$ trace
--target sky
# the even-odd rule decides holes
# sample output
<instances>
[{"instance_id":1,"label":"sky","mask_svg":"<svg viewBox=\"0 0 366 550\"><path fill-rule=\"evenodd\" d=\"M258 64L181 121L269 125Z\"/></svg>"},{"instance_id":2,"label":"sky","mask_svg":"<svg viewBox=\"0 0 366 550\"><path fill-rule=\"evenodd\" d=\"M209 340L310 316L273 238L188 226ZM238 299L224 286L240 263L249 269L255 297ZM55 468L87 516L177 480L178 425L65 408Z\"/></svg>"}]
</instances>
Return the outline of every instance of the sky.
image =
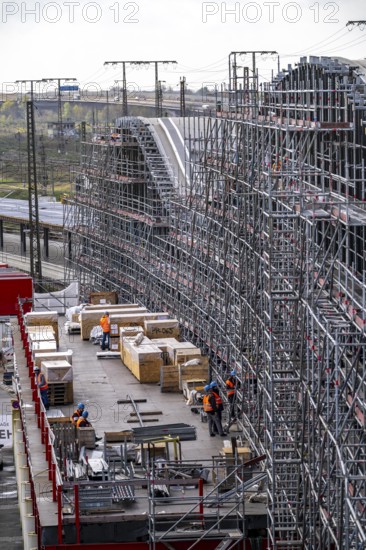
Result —
<instances>
[{"instance_id":1,"label":"sky","mask_svg":"<svg viewBox=\"0 0 366 550\"><path fill-rule=\"evenodd\" d=\"M280 57L280 68L296 63L304 55L342 56L353 60L366 58L366 27L354 27L351 31L345 26L348 21L366 19L366 0L311 1L307 0L287 1L221 1L203 2L199 0L149 0L125 1L111 0L87 1L81 0L43 1L2 1L0 21L0 60L2 93L19 90L19 84L13 84L17 80L51 78L76 78L81 90L110 88L123 77L121 65L103 65L107 61L176 61L177 64L159 65L159 78L178 92L180 78L185 76L188 87L196 90L203 86L220 88L228 79L228 57L231 51L276 51ZM126 65L128 90L154 89L154 65L138 68ZM278 68L278 56L258 56L257 63L260 78L267 81ZM243 67L250 64L249 55L242 55L237 60Z\"/></svg>"}]
</instances>

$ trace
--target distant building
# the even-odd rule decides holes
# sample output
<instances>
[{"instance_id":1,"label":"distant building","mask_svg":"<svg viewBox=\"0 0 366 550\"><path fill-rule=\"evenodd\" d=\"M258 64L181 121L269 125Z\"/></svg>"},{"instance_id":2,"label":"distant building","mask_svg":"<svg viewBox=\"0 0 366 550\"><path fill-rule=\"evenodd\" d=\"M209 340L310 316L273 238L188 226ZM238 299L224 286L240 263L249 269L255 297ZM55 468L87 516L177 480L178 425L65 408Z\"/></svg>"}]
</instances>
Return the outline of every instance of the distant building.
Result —
<instances>
[{"instance_id":1,"label":"distant building","mask_svg":"<svg viewBox=\"0 0 366 550\"><path fill-rule=\"evenodd\" d=\"M57 121L47 123L47 132L49 137L56 137L61 134L67 137L71 137L76 135L75 122L68 120L61 123Z\"/></svg>"}]
</instances>

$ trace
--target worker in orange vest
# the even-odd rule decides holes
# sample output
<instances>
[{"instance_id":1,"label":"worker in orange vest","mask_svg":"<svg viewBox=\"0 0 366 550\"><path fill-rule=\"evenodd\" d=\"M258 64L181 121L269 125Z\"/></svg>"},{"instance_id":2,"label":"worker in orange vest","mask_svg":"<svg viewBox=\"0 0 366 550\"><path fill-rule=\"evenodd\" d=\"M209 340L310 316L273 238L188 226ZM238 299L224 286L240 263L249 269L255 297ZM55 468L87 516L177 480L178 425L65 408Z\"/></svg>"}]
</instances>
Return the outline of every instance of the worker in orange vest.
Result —
<instances>
[{"instance_id":1,"label":"worker in orange vest","mask_svg":"<svg viewBox=\"0 0 366 550\"><path fill-rule=\"evenodd\" d=\"M110 347L110 321L109 312L105 310L104 314L100 320L100 325L102 329L103 334L101 348L104 351L106 347L106 343L109 351Z\"/></svg>"},{"instance_id":2,"label":"worker in orange vest","mask_svg":"<svg viewBox=\"0 0 366 550\"><path fill-rule=\"evenodd\" d=\"M40 392L42 402L46 410L50 409L49 408L48 391L48 384L43 373L41 373L39 367L35 365L34 370L36 385L38 388Z\"/></svg>"},{"instance_id":3,"label":"worker in orange vest","mask_svg":"<svg viewBox=\"0 0 366 550\"><path fill-rule=\"evenodd\" d=\"M84 410L79 418L76 423L76 428L92 427L92 425L89 421L88 418L89 414L88 411L86 411ZM99 441L103 438L101 437L95 437L95 441Z\"/></svg>"},{"instance_id":4,"label":"worker in orange vest","mask_svg":"<svg viewBox=\"0 0 366 550\"><path fill-rule=\"evenodd\" d=\"M204 389L206 393L203 399L203 410L207 415L209 432L211 437L215 437L215 426L220 436L225 436L227 435L223 430L220 418L218 414L218 405L216 404L216 400L210 385L206 385Z\"/></svg>"},{"instance_id":5,"label":"worker in orange vest","mask_svg":"<svg viewBox=\"0 0 366 550\"><path fill-rule=\"evenodd\" d=\"M84 411L85 407L83 403L79 403L76 409L70 418L71 422L75 425L77 424L77 422L82 415L83 411Z\"/></svg>"},{"instance_id":6,"label":"worker in orange vest","mask_svg":"<svg viewBox=\"0 0 366 550\"><path fill-rule=\"evenodd\" d=\"M214 396L217 408L217 413L219 417L221 424L222 422L222 413L224 409L223 403L220 394L218 386L216 381L212 381L210 385L211 388ZM217 434L216 430L214 430Z\"/></svg>"},{"instance_id":7,"label":"worker in orange vest","mask_svg":"<svg viewBox=\"0 0 366 550\"><path fill-rule=\"evenodd\" d=\"M236 377L236 371L234 370L230 372L230 376L228 378L225 383L227 391L227 395L230 407L230 418L233 418L235 416L234 411L234 405L236 394L237 388L239 387L239 383Z\"/></svg>"},{"instance_id":8,"label":"worker in orange vest","mask_svg":"<svg viewBox=\"0 0 366 550\"><path fill-rule=\"evenodd\" d=\"M88 411L83 411L80 417L77 421L76 424L77 428L84 427L91 427L91 423L87 420L88 416Z\"/></svg>"}]
</instances>

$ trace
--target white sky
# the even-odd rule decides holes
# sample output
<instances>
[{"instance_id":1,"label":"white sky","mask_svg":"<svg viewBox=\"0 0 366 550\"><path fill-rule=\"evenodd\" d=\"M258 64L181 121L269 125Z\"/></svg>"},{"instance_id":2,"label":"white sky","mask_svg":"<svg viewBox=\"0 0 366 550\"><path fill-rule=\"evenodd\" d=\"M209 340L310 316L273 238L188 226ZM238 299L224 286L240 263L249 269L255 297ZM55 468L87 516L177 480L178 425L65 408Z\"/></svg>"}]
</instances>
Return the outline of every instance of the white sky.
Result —
<instances>
[{"instance_id":1,"label":"white sky","mask_svg":"<svg viewBox=\"0 0 366 550\"><path fill-rule=\"evenodd\" d=\"M277 50L281 57L281 68L298 61L300 55L338 55L352 59L366 58L366 29L355 28L350 32L345 26L347 21L366 19L366 0L338 0L334 2L309 0L286 1L204 2L197 0L140 0L134 1L100 0L96 2L80 0L50 1L43 0L38 2L2 1L0 18L1 80L4 90L10 90L10 84L18 79L40 79L46 77L76 77L82 87L94 82L105 89L113 85L114 81L122 78L121 67L105 67L103 62L113 60L177 60L177 67L159 68L159 78L178 91L179 77L185 76L189 87L197 89L204 85L219 85L228 80L228 56L231 51L258 50ZM154 88L154 68L137 70L127 67L127 81L131 88ZM257 64L262 78L270 78L272 69L277 70L277 60L258 59ZM250 64L250 59L239 59L243 65Z\"/></svg>"}]
</instances>

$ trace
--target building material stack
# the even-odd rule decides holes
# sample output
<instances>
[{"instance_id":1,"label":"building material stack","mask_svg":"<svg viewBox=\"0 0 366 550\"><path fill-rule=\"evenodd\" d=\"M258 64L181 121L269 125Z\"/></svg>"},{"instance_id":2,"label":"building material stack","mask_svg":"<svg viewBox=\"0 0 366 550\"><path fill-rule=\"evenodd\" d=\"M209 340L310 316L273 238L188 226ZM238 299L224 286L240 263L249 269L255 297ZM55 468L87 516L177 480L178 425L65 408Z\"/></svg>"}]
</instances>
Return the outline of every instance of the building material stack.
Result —
<instances>
[{"instance_id":1,"label":"building material stack","mask_svg":"<svg viewBox=\"0 0 366 550\"><path fill-rule=\"evenodd\" d=\"M69 403L73 403L73 373L72 366L65 360L56 360L52 361L41 361L41 372L43 373L48 384L48 395L51 406L61 406Z\"/></svg>"}]
</instances>

